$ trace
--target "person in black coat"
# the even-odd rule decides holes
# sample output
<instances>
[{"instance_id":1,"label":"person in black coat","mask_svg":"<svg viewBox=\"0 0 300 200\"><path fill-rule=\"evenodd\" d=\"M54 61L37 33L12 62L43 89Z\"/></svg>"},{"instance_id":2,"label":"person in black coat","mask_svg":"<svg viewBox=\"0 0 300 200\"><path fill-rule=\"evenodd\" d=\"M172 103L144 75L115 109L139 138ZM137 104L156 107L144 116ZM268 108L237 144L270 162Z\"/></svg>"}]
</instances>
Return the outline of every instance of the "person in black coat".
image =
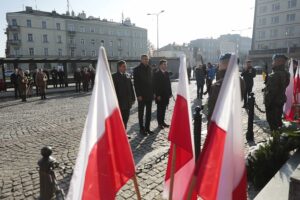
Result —
<instances>
[{"instance_id":1,"label":"person in black coat","mask_svg":"<svg viewBox=\"0 0 300 200\"><path fill-rule=\"evenodd\" d=\"M18 80L17 82L18 78L18 68L15 68L14 71L15 72L11 74L10 79L12 84L14 88L14 92L16 100L20 95L20 93L18 85Z\"/></svg>"},{"instance_id":2,"label":"person in black coat","mask_svg":"<svg viewBox=\"0 0 300 200\"><path fill-rule=\"evenodd\" d=\"M151 134L154 132L150 131L151 111L153 96L152 70L150 66L149 65L149 59L147 55L142 55L141 58L141 62L138 66L134 68L133 74L134 78L134 87L138 102L138 114L140 130L140 133L144 135ZM145 127L143 121L145 106L146 108L146 112Z\"/></svg>"},{"instance_id":3,"label":"person in black coat","mask_svg":"<svg viewBox=\"0 0 300 200\"><path fill-rule=\"evenodd\" d=\"M76 68L78 69L74 72L74 74L75 88L76 92L80 92L82 79L82 74L80 70L80 68Z\"/></svg>"},{"instance_id":4,"label":"person in black coat","mask_svg":"<svg viewBox=\"0 0 300 200\"><path fill-rule=\"evenodd\" d=\"M126 71L127 66L125 61L122 60L117 63L118 71L112 75L113 80L117 97L123 121L125 128L127 128L127 123L129 119L130 111L131 108L135 101L135 97L133 89L133 87L130 76Z\"/></svg>"},{"instance_id":5,"label":"person in black coat","mask_svg":"<svg viewBox=\"0 0 300 200\"><path fill-rule=\"evenodd\" d=\"M247 105L248 101L248 97L252 91L253 85L254 84L253 79L256 75L256 69L252 67L252 63L251 60L247 60L246 63L246 68L241 74L245 82L246 90L244 94L244 103L243 107L245 108Z\"/></svg>"},{"instance_id":6,"label":"person in black coat","mask_svg":"<svg viewBox=\"0 0 300 200\"><path fill-rule=\"evenodd\" d=\"M169 103L169 100L172 95L171 85L169 77L169 73L167 71L167 61L162 59L159 63L159 68L154 74L153 79L154 89L155 101L157 105L157 117L158 127L161 129L170 127L169 126L169 125L165 123L165 117L166 109Z\"/></svg>"},{"instance_id":7,"label":"person in black coat","mask_svg":"<svg viewBox=\"0 0 300 200\"><path fill-rule=\"evenodd\" d=\"M56 88L57 88L58 80L58 72L56 68L54 68L51 72L53 87Z\"/></svg>"}]
</instances>

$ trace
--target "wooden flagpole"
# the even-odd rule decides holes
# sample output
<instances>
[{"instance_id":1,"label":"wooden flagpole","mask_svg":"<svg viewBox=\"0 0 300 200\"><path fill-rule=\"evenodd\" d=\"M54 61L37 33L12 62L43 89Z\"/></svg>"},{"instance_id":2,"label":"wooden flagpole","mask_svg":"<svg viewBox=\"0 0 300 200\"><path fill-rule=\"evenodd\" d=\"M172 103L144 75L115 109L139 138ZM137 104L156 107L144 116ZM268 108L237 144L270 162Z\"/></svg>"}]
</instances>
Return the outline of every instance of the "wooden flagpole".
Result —
<instances>
[{"instance_id":1,"label":"wooden flagpole","mask_svg":"<svg viewBox=\"0 0 300 200\"><path fill-rule=\"evenodd\" d=\"M140 193L138 184L136 174L133 175L135 176L131 179L133 180L136 193L137 197L137 200L141 200L141 194Z\"/></svg>"},{"instance_id":2,"label":"wooden flagpole","mask_svg":"<svg viewBox=\"0 0 300 200\"><path fill-rule=\"evenodd\" d=\"M197 178L194 174L191 181L191 183L189 184L187 196L187 200L191 200L194 188L196 183Z\"/></svg>"},{"instance_id":3,"label":"wooden flagpole","mask_svg":"<svg viewBox=\"0 0 300 200\"><path fill-rule=\"evenodd\" d=\"M174 179L175 170L176 158L176 144L174 144L172 154L171 170L170 177L170 181L169 196L169 200L172 200L173 195Z\"/></svg>"}]
</instances>

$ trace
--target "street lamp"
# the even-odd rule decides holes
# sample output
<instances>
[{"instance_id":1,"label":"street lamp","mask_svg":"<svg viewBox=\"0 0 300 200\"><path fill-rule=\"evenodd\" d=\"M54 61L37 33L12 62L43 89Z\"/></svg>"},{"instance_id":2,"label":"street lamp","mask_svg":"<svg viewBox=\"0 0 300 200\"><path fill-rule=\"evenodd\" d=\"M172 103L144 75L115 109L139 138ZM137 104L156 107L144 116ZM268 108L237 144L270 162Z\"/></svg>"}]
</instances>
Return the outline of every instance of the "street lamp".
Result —
<instances>
[{"instance_id":1,"label":"street lamp","mask_svg":"<svg viewBox=\"0 0 300 200\"><path fill-rule=\"evenodd\" d=\"M166 11L164 10L159 11L161 12L155 13L147 13L147 15L155 15L157 19L157 51L159 48L159 15L164 12Z\"/></svg>"}]
</instances>

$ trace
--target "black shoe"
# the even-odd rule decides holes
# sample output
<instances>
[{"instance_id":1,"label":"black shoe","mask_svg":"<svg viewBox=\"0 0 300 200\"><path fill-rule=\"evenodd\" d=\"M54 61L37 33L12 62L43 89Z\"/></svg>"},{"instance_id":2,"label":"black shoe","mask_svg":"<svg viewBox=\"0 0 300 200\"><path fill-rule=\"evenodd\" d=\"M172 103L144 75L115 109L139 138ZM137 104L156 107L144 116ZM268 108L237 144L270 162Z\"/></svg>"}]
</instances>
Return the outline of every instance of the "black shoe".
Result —
<instances>
[{"instance_id":1,"label":"black shoe","mask_svg":"<svg viewBox=\"0 0 300 200\"><path fill-rule=\"evenodd\" d=\"M146 133L145 129L141 128L140 130L140 134L144 136L148 135L147 134L147 131Z\"/></svg>"},{"instance_id":2,"label":"black shoe","mask_svg":"<svg viewBox=\"0 0 300 200\"><path fill-rule=\"evenodd\" d=\"M156 134L152 131L149 130L145 131L148 135L151 135Z\"/></svg>"},{"instance_id":3,"label":"black shoe","mask_svg":"<svg viewBox=\"0 0 300 200\"><path fill-rule=\"evenodd\" d=\"M127 136L128 139L131 139L131 136Z\"/></svg>"},{"instance_id":4,"label":"black shoe","mask_svg":"<svg viewBox=\"0 0 300 200\"><path fill-rule=\"evenodd\" d=\"M165 123L163 123L163 126L167 128L168 128L170 127L171 126Z\"/></svg>"}]
</instances>

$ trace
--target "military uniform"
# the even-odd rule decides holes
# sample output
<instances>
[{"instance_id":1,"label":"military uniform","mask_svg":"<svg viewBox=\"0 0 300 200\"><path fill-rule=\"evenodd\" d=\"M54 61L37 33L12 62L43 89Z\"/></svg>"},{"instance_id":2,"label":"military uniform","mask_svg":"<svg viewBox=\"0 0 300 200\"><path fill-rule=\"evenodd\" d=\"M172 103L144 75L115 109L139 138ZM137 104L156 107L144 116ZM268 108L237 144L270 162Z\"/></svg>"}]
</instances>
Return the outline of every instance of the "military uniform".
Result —
<instances>
[{"instance_id":1,"label":"military uniform","mask_svg":"<svg viewBox=\"0 0 300 200\"><path fill-rule=\"evenodd\" d=\"M282 119L281 119L283 112L283 108L285 101L286 103L286 98L285 91L289 83L290 75L285 69L285 65L279 65L281 66L277 66L273 67L273 72L270 74L266 83L266 87L264 91L264 102L266 109L266 117L270 127L271 131L275 130L279 130L277 129L282 126Z\"/></svg>"}]
</instances>

